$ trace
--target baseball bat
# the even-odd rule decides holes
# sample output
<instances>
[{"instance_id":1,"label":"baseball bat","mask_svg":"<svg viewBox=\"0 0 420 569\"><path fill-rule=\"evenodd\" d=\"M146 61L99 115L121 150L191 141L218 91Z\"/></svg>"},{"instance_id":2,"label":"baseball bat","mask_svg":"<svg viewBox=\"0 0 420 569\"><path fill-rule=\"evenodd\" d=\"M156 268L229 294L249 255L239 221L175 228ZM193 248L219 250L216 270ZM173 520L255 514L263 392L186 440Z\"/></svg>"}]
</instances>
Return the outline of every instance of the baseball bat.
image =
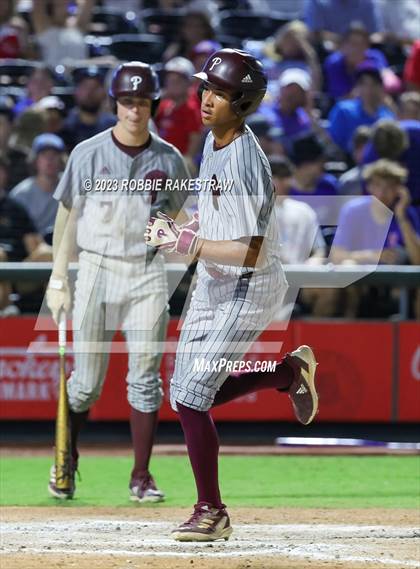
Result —
<instances>
[{"instance_id":1,"label":"baseball bat","mask_svg":"<svg viewBox=\"0 0 420 569\"><path fill-rule=\"evenodd\" d=\"M60 368L59 391L56 423L55 440L55 458L56 480L56 488L66 492L71 489L71 451L70 434L69 411L68 398L67 394L65 364L67 334L66 327L66 313L62 310L59 315L58 336L58 348Z\"/></svg>"}]
</instances>

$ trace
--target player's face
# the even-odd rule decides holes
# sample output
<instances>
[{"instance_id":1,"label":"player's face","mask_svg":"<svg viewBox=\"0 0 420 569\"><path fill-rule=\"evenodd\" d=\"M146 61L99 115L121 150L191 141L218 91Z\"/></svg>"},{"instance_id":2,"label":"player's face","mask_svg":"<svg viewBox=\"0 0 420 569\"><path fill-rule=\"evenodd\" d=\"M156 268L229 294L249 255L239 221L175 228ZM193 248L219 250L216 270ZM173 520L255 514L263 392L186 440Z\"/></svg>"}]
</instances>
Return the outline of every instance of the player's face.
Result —
<instances>
[{"instance_id":1,"label":"player's face","mask_svg":"<svg viewBox=\"0 0 420 569\"><path fill-rule=\"evenodd\" d=\"M151 116L151 100L149 99L137 96L122 96L117 99L117 115L122 127L133 135L137 135L145 131L148 127L148 123Z\"/></svg>"},{"instance_id":2,"label":"player's face","mask_svg":"<svg viewBox=\"0 0 420 569\"><path fill-rule=\"evenodd\" d=\"M210 127L221 126L237 121L238 117L231 107L232 95L228 92L205 85L202 93L201 104L201 116L203 124Z\"/></svg>"}]
</instances>

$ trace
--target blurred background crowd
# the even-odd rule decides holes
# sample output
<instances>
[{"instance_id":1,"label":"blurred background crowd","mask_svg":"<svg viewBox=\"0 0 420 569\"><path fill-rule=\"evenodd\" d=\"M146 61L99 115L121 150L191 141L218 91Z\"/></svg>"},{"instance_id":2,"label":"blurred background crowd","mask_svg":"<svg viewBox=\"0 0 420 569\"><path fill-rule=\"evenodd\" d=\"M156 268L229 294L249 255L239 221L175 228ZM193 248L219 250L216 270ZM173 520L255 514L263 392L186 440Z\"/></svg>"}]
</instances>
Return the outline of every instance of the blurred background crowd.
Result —
<instances>
[{"instance_id":1,"label":"blurred background crowd","mask_svg":"<svg viewBox=\"0 0 420 569\"><path fill-rule=\"evenodd\" d=\"M51 238L58 203L51 197L73 146L116 123L106 92L111 70L121 61L140 60L154 65L160 77L163 90L161 103L152 128L182 152L193 175L197 175L204 136L193 74L220 46L246 49L263 62L269 79L267 94L257 113L246 119L271 163L278 201L276 207L284 263L318 264L327 262L354 264L420 265L420 0L191 0L0 0L0 261L30 261L51 260ZM398 296L392 287L349 287L345 289L305 289L300 293L295 315L363 317L391 317L396 311ZM38 310L43 293L37 284L0 282L0 315ZM410 292L410 316L420 317L420 291Z\"/></svg>"}]
</instances>

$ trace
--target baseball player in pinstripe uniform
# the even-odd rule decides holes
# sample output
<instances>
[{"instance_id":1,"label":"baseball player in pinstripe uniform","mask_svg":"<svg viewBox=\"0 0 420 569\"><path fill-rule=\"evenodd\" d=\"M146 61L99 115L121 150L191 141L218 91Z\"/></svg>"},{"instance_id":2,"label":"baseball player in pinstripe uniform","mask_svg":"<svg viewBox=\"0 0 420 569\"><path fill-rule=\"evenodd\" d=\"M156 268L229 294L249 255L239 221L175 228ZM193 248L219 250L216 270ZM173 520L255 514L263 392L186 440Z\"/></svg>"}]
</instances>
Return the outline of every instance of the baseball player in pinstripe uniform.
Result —
<instances>
[{"instance_id":1,"label":"baseball player in pinstripe uniform","mask_svg":"<svg viewBox=\"0 0 420 569\"><path fill-rule=\"evenodd\" d=\"M89 408L99 398L107 370L111 341L116 329L121 328L125 336L128 352L127 396L131 409L130 419L135 461L129 485L130 498L134 501L161 501L165 497L157 487L149 471L149 463L162 393L159 371L161 356L159 343L165 340L168 317L168 293L162 253L148 249L142 236L153 208L162 209L175 215L182 206L181 192L136 191L140 182L186 179L189 175L179 151L148 130L148 123L159 105L160 90L157 76L150 66L141 62L131 62L120 65L113 74L109 94L118 117L117 125L77 145L71 154L64 173L55 192L55 197L60 203L55 225L53 244L54 254L54 267L47 291L47 303L56 322L60 310L70 311L71 302L67 274L72 245L75 240L80 252L73 313L75 368L68 382L73 466L76 471L78 459L77 442L79 433L87 418ZM55 472L52 468L49 493L58 498L72 498L75 485L68 494L58 490L55 483Z\"/></svg>"},{"instance_id":2,"label":"baseball player in pinstripe uniform","mask_svg":"<svg viewBox=\"0 0 420 569\"><path fill-rule=\"evenodd\" d=\"M249 373L238 376L229 375L229 368L220 366L221 361L235 362L241 359L262 330L266 327L281 304L287 285L276 247L276 231L273 212L274 194L269 163L252 132L244 123L244 117L255 111L264 95L267 82L261 63L247 53L239 50L222 49L211 56L197 77L203 81L200 89L202 122L212 129L206 140L199 176L199 181L213 180L210 190L200 189L198 201L198 220L182 226L163 216L150 219L145 236L147 242L156 247L199 257L197 285L182 329L171 386L171 402L180 418L197 487L198 500L191 518L172 532L173 538L182 541L210 541L229 538L232 532L226 508L221 499L218 481L218 436L209 411L214 406L261 389L272 388L289 393L298 420L307 425L317 412L318 400L314 382L316 365L314 354L308 346L302 346L286 356L277 364L275 372L263 374ZM231 191L223 191L223 181L233 180ZM198 371L196 362L202 360L210 362Z\"/></svg>"}]
</instances>

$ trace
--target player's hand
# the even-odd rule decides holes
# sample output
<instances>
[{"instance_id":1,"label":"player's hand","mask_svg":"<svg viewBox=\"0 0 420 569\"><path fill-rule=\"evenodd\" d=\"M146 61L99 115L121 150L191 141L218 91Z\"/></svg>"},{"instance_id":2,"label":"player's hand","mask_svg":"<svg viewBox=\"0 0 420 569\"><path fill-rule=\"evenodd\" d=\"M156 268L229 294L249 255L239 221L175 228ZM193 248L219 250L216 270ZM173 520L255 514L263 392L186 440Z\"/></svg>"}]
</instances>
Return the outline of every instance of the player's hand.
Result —
<instances>
[{"instance_id":1,"label":"player's hand","mask_svg":"<svg viewBox=\"0 0 420 569\"><path fill-rule=\"evenodd\" d=\"M150 218L145 231L144 235L146 243L159 249L165 250L170 253L174 252L183 255L194 255L196 251L198 239L197 233L198 227L198 217L192 219L188 222L182 225L176 224L174 220L162 212L158 212L157 217Z\"/></svg>"},{"instance_id":2,"label":"player's hand","mask_svg":"<svg viewBox=\"0 0 420 569\"><path fill-rule=\"evenodd\" d=\"M71 296L68 284L67 279L62 279L51 277L46 293L46 299L47 305L51 312L54 320L57 326L60 312L63 309L67 314L70 310L71 306ZM60 281L62 285L60 289L57 285Z\"/></svg>"},{"instance_id":3,"label":"player's hand","mask_svg":"<svg viewBox=\"0 0 420 569\"><path fill-rule=\"evenodd\" d=\"M189 220L180 226L183 229L188 229L196 233L198 232L199 228L199 216L197 212L195 212Z\"/></svg>"},{"instance_id":4,"label":"player's hand","mask_svg":"<svg viewBox=\"0 0 420 569\"><path fill-rule=\"evenodd\" d=\"M406 216L407 209L411 202L410 194L408 189L401 185L398 189L398 196L396 204L394 206L394 211L395 215L399 221L405 220Z\"/></svg>"}]
</instances>

